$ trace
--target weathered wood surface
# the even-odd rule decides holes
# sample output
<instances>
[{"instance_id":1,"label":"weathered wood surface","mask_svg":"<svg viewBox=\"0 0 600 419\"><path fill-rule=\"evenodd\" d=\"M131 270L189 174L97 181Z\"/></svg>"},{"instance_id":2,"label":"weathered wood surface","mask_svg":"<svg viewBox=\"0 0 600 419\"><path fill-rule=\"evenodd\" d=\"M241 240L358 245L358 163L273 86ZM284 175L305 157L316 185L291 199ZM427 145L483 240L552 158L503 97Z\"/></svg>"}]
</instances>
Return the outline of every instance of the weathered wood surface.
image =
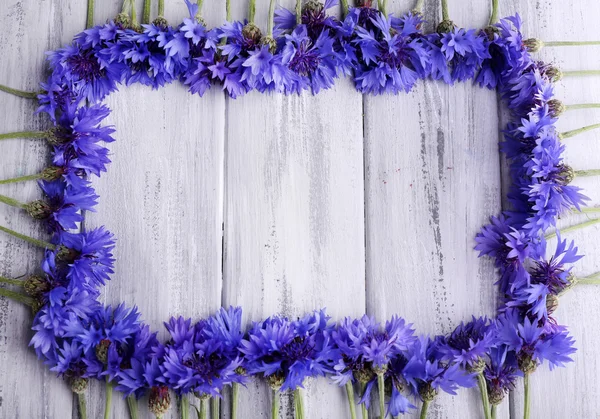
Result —
<instances>
[{"instance_id":1,"label":"weathered wood surface","mask_svg":"<svg viewBox=\"0 0 600 419\"><path fill-rule=\"evenodd\" d=\"M276 313L294 317L324 305L335 319L366 312L384 320L396 312L415 324L419 333L444 333L472 314L493 314L495 303L492 261L476 259L473 237L482 224L502 207L501 167L497 149L499 112L496 94L467 84L450 87L434 82L422 83L410 94L393 97L361 97L346 80L319 96L282 97L253 94L238 100L227 99L215 89L202 99L191 96L178 84L156 92L140 87L124 88L107 100L117 132L109 174L94 183L101 197L98 213L86 215L85 229L104 224L117 235L117 271L105 294L105 303L125 302L139 305L145 320L158 329L172 313L201 318L222 305L243 305L245 323ZM534 418L592 418L600 411L597 351L600 336L593 320L600 315L595 299L600 290L582 285L563 299L557 317L570 326L579 344L574 365L549 374L544 367L532 377ZM71 393L28 350L30 314L25 309L3 299L0 303L0 418L76 417ZM5 30L0 38L0 83L32 89L43 74L43 51L59 47L85 26L85 2L8 0L0 15ZM589 0L573 6L556 1L536 4L522 0L501 1L501 16L519 11L525 21L525 34L549 40L593 39L600 6ZM15 140L0 144L0 178L32 173L42 167L47 149L38 142ZM341 418L349 416L343 392L323 380L308 383L306 394L307 418ZM36 270L40 255L35 249L2 235L0 239L0 275L17 276ZM478 393L464 390L457 398L442 397L429 409L431 418L480 418ZM3 132L42 127L41 118L31 118L33 103L1 94ZM599 167L597 132L568 140L567 161L578 170ZM566 69L600 68L599 48L545 50L540 56L556 61ZM267 386L254 381L241 391L240 418L269 417ZM460 26L484 26L489 13L488 5L472 0L450 2L450 15ZM564 81L557 90L567 103L600 101L595 77ZM572 234L586 256L575 272L584 275L599 271L597 227ZM41 238L42 232L21 213L2 206L0 223ZM561 122L560 128L570 129L596 122L600 111L572 111ZM3 186L0 192L28 201L38 193L34 184ZM224 20L224 1L206 1L204 16L211 26ZM90 418L102 413L103 389L96 383L88 395ZM96 22L104 21L117 13L119 0L97 2ZM187 13L183 2L167 2L166 18L175 23ZM595 205L599 204L598 179L577 179ZM397 15L411 9L412 1L392 0L387 9ZM257 23L265 27L268 0L257 0ZM425 17L433 23L441 15L437 2L426 3ZM512 397L512 417L522 417L521 390ZM125 402L115 397L113 418L127 417ZM246 2L233 0L233 18L244 18ZM291 405L284 399L280 416L291 417ZM497 417L510 417L507 402ZM565 217L564 226L582 218ZM294 0L285 0L279 5L291 7ZM227 401L221 417L228 417ZM179 417L174 407L168 417ZM142 418L148 414L142 402Z\"/></svg>"}]
</instances>

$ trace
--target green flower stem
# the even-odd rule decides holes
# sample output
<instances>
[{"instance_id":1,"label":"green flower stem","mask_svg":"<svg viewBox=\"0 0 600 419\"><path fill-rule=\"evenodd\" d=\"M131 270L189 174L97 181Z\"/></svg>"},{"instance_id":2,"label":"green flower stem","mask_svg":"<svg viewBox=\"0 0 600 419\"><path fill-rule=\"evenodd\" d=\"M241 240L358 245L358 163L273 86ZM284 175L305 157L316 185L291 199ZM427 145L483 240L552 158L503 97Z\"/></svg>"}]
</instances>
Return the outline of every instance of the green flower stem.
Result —
<instances>
[{"instance_id":1,"label":"green flower stem","mask_svg":"<svg viewBox=\"0 0 600 419\"><path fill-rule=\"evenodd\" d=\"M296 414L295 419L305 419L305 413L303 397L301 388L296 388L294 391L294 398L295 408Z\"/></svg>"},{"instance_id":2,"label":"green flower stem","mask_svg":"<svg viewBox=\"0 0 600 419\"><path fill-rule=\"evenodd\" d=\"M4 283L12 285L23 286L23 281L21 280L8 278L1 276L0 277L0 283Z\"/></svg>"},{"instance_id":3,"label":"green flower stem","mask_svg":"<svg viewBox=\"0 0 600 419\"><path fill-rule=\"evenodd\" d=\"M596 124L590 125L573 130L564 132L559 135L563 139L570 138L582 133L599 128L600 128L600 123Z\"/></svg>"},{"instance_id":4,"label":"green flower stem","mask_svg":"<svg viewBox=\"0 0 600 419\"><path fill-rule=\"evenodd\" d=\"M0 202L1 202L7 205L22 209L26 207L26 204L23 203L19 201L4 195L0 195Z\"/></svg>"},{"instance_id":5,"label":"green flower stem","mask_svg":"<svg viewBox=\"0 0 600 419\"><path fill-rule=\"evenodd\" d=\"M139 414L138 403L136 398L134 394L131 394L126 398L130 415L130 419L137 419L139 418Z\"/></svg>"},{"instance_id":6,"label":"green flower stem","mask_svg":"<svg viewBox=\"0 0 600 419\"><path fill-rule=\"evenodd\" d=\"M544 46L552 47L567 46L574 46L595 45L600 45L600 41L553 41L551 42L544 42Z\"/></svg>"},{"instance_id":7,"label":"green flower stem","mask_svg":"<svg viewBox=\"0 0 600 419\"><path fill-rule=\"evenodd\" d=\"M365 403L361 403L361 409L362 419L368 419L368 411ZM364 395L365 389L366 384L361 382L359 384L359 394L361 398L361 400Z\"/></svg>"},{"instance_id":8,"label":"green flower stem","mask_svg":"<svg viewBox=\"0 0 600 419\"><path fill-rule=\"evenodd\" d=\"M424 4L424 0L417 0L417 2L414 8L414 11L419 12L419 13L422 12Z\"/></svg>"},{"instance_id":9,"label":"green flower stem","mask_svg":"<svg viewBox=\"0 0 600 419\"><path fill-rule=\"evenodd\" d=\"M589 103L585 104L582 104L566 105L566 110L586 109L595 108L600 108L600 103Z\"/></svg>"},{"instance_id":10,"label":"green flower stem","mask_svg":"<svg viewBox=\"0 0 600 419\"><path fill-rule=\"evenodd\" d=\"M94 0L88 0L87 7L87 14L86 27L90 28L95 25L94 24Z\"/></svg>"},{"instance_id":11,"label":"green flower stem","mask_svg":"<svg viewBox=\"0 0 600 419\"><path fill-rule=\"evenodd\" d=\"M212 397L211 400L211 419L219 419L220 417L220 399L217 397Z\"/></svg>"},{"instance_id":12,"label":"green flower stem","mask_svg":"<svg viewBox=\"0 0 600 419\"><path fill-rule=\"evenodd\" d=\"M575 176L578 177L584 177L599 176L600 174L600 169L591 169L589 170L582 170L574 171Z\"/></svg>"},{"instance_id":13,"label":"green flower stem","mask_svg":"<svg viewBox=\"0 0 600 419\"><path fill-rule=\"evenodd\" d=\"M378 8L381 13L386 17L387 17L387 0L378 0Z\"/></svg>"},{"instance_id":14,"label":"green flower stem","mask_svg":"<svg viewBox=\"0 0 600 419\"><path fill-rule=\"evenodd\" d=\"M584 213L596 213L600 212L600 207L588 207L590 208L585 208L581 209L581 212Z\"/></svg>"},{"instance_id":15,"label":"green flower stem","mask_svg":"<svg viewBox=\"0 0 600 419\"><path fill-rule=\"evenodd\" d=\"M40 179L42 177L42 173L37 173L39 174L29 175L23 176L9 179L1 180L0 179L0 184L18 183L19 182L34 180Z\"/></svg>"},{"instance_id":16,"label":"green flower stem","mask_svg":"<svg viewBox=\"0 0 600 419\"><path fill-rule=\"evenodd\" d=\"M600 285L600 272L598 272L591 275L582 278L578 278L577 280L577 284L598 285Z\"/></svg>"},{"instance_id":17,"label":"green flower stem","mask_svg":"<svg viewBox=\"0 0 600 419\"><path fill-rule=\"evenodd\" d=\"M138 22L137 17L136 2L135 0L131 0L131 20L132 24L134 27L137 26Z\"/></svg>"},{"instance_id":18,"label":"green flower stem","mask_svg":"<svg viewBox=\"0 0 600 419\"><path fill-rule=\"evenodd\" d=\"M489 22L489 25L493 25L493 24L497 23L498 19L498 6L499 0L492 0L492 9Z\"/></svg>"},{"instance_id":19,"label":"green flower stem","mask_svg":"<svg viewBox=\"0 0 600 419\"><path fill-rule=\"evenodd\" d=\"M271 415L271 419L278 419L279 417L280 401L280 396L279 391L274 389L273 391L272 389L272 404Z\"/></svg>"},{"instance_id":20,"label":"green flower stem","mask_svg":"<svg viewBox=\"0 0 600 419\"><path fill-rule=\"evenodd\" d=\"M490 408L488 395L487 386L483 373L482 372L477 375L477 380L479 389L481 394L481 398L484 412L484 416L486 419L490 419Z\"/></svg>"},{"instance_id":21,"label":"green flower stem","mask_svg":"<svg viewBox=\"0 0 600 419\"><path fill-rule=\"evenodd\" d=\"M497 415L497 405L493 404L492 406L491 404L491 419L496 419Z\"/></svg>"},{"instance_id":22,"label":"green flower stem","mask_svg":"<svg viewBox=\"0 0 600 419\"><path fill-rule=\"evenodd\" d=\"M448 4L448 0L441 0L442 12L442 20L450 20L449 15Z\"/></svg>"},{"instance_id":23,"label":"green flower stem","mask_svg":"<svg viewBox=\"0 0 600 419\"><path fill-rule=\"evenodd\" d=\"M226 20L229 22L231 22L231 17L232 19L231 12L231 0L226 0Z\"/></svg>"},{"instance_id":24,"label":"green flower stem","mask_svg":"<svg viewBox=\"0 0 600 419\"><path fill-rule=\"evenodd\" d=\"M420 413L420 419L426 419L427 417L427 412L430 402L426 400L424 400L422 405Z\"/></svg>"},{"instance_id":25,"label":"green flower stem","mask_svg":"<svg viewBox=\"0 0 600 419\"><path fill-rule=\"evenodd\" d=\"M525 373L524 376L524 419L529 419L530 417L530 402L529 381L529 373Z\"/></svg>"},{"instance_id":26,"label":"green flower stem","mask_svg":"<svg viewBox=\"0 0 600 419\"><path fill-rule=\"evenodd\" d=\"M142 19L142 23L146 24L150 23L151 13L151 0L144 0L143 7Z\"/></svg>"},{"instance_id":27,"label":"green flower stem","mask_svg":"<svg viewBox=\"0 0 600 419\"><path fill-rule=\"evenodd\" d=\"M11 299L17 302L22 303L29 306L33 306L34 302L33 298L26 296L26 295L3 288L0 287L0 296L3 296Z\"/></svg>"},{"instance_id":28,"label":"green flower stem","mask_svg":"<svg viewBox=\"0 0 600 419\"><path fill-rule=\"evenodd\" d=\"M377 375L377 379L379 398L380 418L385 418L386 414L385 413L385 389L384 374L382 373L378 373Z\"/></svg>"},{"instance_id":29,"label":"green flower stem","mask_svg":"<svg viewBox=\"0 0 600 419\"><path fill-rule=\"evenodd\" d=\"M189 408L190 408L189 404L189 400L187 396L183 394L180 398L181 419L189 419Z\"/></svg>"},{"instance_id":30,"label":"green flower stem","mask_svg":"<svg viewBox=\"0 0 600 419\"><path fill-rule=\"evenodd\" d=\"M79 410L79 415L80 419L87 419L87 405L85 395L85 393L79 393L77 394Z\"/></svg>"},{"instance_id":31,"label":"green flower stem","mask_svg":"<svg viewBox=\"0 0 600 419\"><path fill-rule=\"evenodd\" d=\"M131 9L131 0L123 0L121 11L121 13L128 15Z\"/></svg>"},{"instance_id":32,"label":"green flower stem","mask_svg":"<svg viewBox=\"0 0 600 419\"><path fill-rule=\"evenodd\" d=\"M158 16L164 18L164 14L165 8L164 0L158 0Z\"/></svg>"},{"instance_id":33,"label":"green flower stem","mask_svg":"<svg viewBox=\"0 0 600 419\"><path fill-rule=\"evenodd\" d=\"M342 20L347 16L349 9L348 0L342 0L340 1L342 16Z\"/></svg>"},{"instance_id":34,"label":"green flower stem","mask_svg":"<svg viewBox=\"0 0 600 419\"><path fill-rule=\"evenodd\" d=\"M234 382L232 385L232 399L231 404L231 419L237 419L238 398L239 388L239 384Z\"/></svg>"},{"instance_id":35,"label":"green flower stem","mask_svg":"<svg viewBox=\"0 0 600 419\"><path fill-rule=\"evenodd\" d=\"M275 0L270 0L269 9L268 19L267 28L267 36L272 37L273 35L274 18L275 10Z\"/></svg>"},{"instance_id":36,"label":"green flower stem","mask_svg":"<svg viewBox=\"0 0 600 419\"><path fill-rule=\"evenodd\" d=\"M250 23L254 23L256 10L256 0L251 0L249 1L248 12L248 22Z\"/></svg>"},{"instance_id":37,"label":"green flower stem","mask_svg":"<svg viewBox=\"0 0 600 419\"><path fill-rule=\"evenodd\" d=\"M198 21L201 21L202 16L202 9L204 1L205 0L199 0L197 1L198 9L196 15L197 16L195 16Z\"/></svg>"},{"instance_id":38,"label":"green flower stem","mask_svg":"<svg viewBox=\"0 0 600 419\"><path fill-rule=\"evenodd\" d=\"M109 381L108 376L106 380L105 393L105 400L104 419L109 419L110 417L111 410L112 406L113 384Z\"/></svg>"},{"instance_id":39,"label":"green flower stem","mask_svg":"<svg viewBox=\"0 0 600 419\"><path fill-rule=\"evenodd\" d=\"M350 380L346 383L345 387L346 389L349 406L351 417L351 419L355 419L357 418L356 413L356 408L354 395L354 391L351 380Z\"/></svg>"},{"instance_id":40,"label":"green flower stem","mask_svg":"<svg viewBox=\"0 0 600 419\"><path fill-rule=\"evenodd\" d=\"M13 230L7 228L3 226L0 226L0 230L13 236L28 242L38 247L53 250L57 247L50 243L41 240L35 239L25 235L19 233Z\"/></svg>"},{"instance_id":41,"label":"green flower stem","mask_svg":"<svg viewBox=\"0 0 600 419\"><path fill-rule=\"evenodd\" d=\"M600 222L600 218L595 218L597 219L592 219L582 223L576 224L566 228L559 230L561 234L567 233L581 229L598 223ZM545 238L547 240L556 237L556 231L554 232L546 235Z\"/></svg>"},{"instance_id":42,"label":"green flower stem","mask_svg":"<svg viewBox=\"0 0 600 419\"><path fill-rule=\"evenodd\" d=\"M576 71L563 71L562 74L563 77L568 77L585 76L596 75L600 75L600 70L578 70Z\"/></svg>"},{"instance_id":43,"label":"green flower stem","mask_svg":"<svg viewBox=\"0 0 600 419\"><path fill-rule=\"evenodd\" d=\"M3 91L19 97L30 99L36 99L38 95L41 92L30 92L17 89L14 89L7 86L3 85L0 84L0 91Z\"/></svg>"},{"instance_id":44,"label":"green flower stem","mask_svg":"<svg viewBox=\"0 0 600 419\"><path fill-rule=\"evenodd\" d=\"M296 5L295 9L296 17L296 22L297 24L301 24L302 22L302 0L296 0Z\"/></svg>"},{"instance_id":45,"label":"green flower stem","mask_svg":"<svg viewBox=\"0 0 600 419\"><path fill-rule=\"evenodd\" d=\"M44 131L23 131L19 132L15 132L0 134L0 140L25 138L28 139L41 139L46 137L47 133Z\"/></svg>"},{"instance_id":46,"label":"green flower stem","mask_svg":"<svg viewBox=\"0 0 600 419\"><path fill-rule=\"evenodd\" d=\"M209 399L205 397L203 398L202 398L200 403L201 403L199 418L200 419L207 419L208 415L209 405Z\"/></svg>"}]
</instances>

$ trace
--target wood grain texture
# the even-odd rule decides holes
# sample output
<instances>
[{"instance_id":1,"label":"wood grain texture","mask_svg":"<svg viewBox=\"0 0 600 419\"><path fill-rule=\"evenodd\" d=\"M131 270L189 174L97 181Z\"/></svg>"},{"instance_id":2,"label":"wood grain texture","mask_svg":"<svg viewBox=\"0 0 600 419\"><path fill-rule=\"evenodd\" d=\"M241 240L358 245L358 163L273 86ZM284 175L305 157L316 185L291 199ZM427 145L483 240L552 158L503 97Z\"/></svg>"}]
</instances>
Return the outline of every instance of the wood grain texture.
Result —
<instances>
[{"instance_id":1,"label":"wood grain texture","mask_svg":"<svg viewBox=\"0 0 600 419\"><path fill-rule=\"evenodd\" d=\"M396 313L415 323L418 333L445 333L472 314L493 314L496 305L492 261L477 258L473 237L483 223L502 208L501 162L497 150L500 110L495 93L465 83L451 87L427 81L405 96L362 97L347 79L326 93L288 97L251 94L234 102L215 89L202 99L190 96L181 85L173 85L156 92L135 85L109 97L106 105L116 110L109 121L118 129L109 173L94 183L101 197L97 214L86 214L85 229L104 224L117 235L117 272L105 293L105 303L138 304L145 320L165 338L162 322L175 313L198 319L211 313L220 305L242 305L245 323L277 313L295 317L324 305L335 320L367 312L383 320ZM596 302L600 288L581 285L562 299L557 319L570 326L580 348L572 365L550 374L545 366L532 377L532 418L594 418L600 410L597 351L600 336L593 320L600 315ZM76 418L71 392L26 349L31 318L26 309L2 299L0 305L0 418ZM8 0L0 15L5 28L0 37L0 84L32 89L42 77L44 51L64 44L84 27L85 2ZM501 3L501 17L518 11L525 20L524 34L548 40L592 39L600 7L592 0L584 0L572 6L555 1L508 0ZM10 140L0 144L0 178L33 173L43 167L48 149L37 141ZM306 383L307 418L348 418L344 392L323 379ZM17 276L38 270L40 252L6 236L0 236L0 275ZM2 131L43 128L44 120L30 117L35 104L0 93ZM455 398L440 396L430 408L430 418L480 418L478 391L469 389ZM545 49L539 57L556 61L565 69L600 68L600 47ZM567 162L577 169L600 168L598 131L568 140ZM255 381L240 391L240 419L268 417L269 399L266 385ZM565 80L556 90L566 103L600 102L599 77ZM598 226L570 234L587 256L577 267L576 274L586 275L600 270ZM450 0L450 15L457 24L471 27L484 26L490 10L486 2ZM43 232L15 210L1 206L0 224L42 238ZM558 125L564 130L599 122L600 110L570 111ZM26 201L39 194L33 183L0 187L0 192ZM210 26L222 23L225 10L223 1L206 1L203 13ZM90 417L98 417L103 410L104 390L95 382L88 393ZM596 205L600 205L600 178L575 179ZM119 9L119 0L97 2L96 23L113 17ZM187 11L182 1L167 2L166 19L178 23ZM426 1L425 15L431 28L441 15L437 1ZM389 1L388 11L400 16L414 5L406 0ZM522 418L522 395L520 389L512 396L511 418ZM257 0L257 24L265 29L268 0ZM115 394L113 418L127 417L126 404ZM246 1L232 0L234 19L246 17ZM291 400L284 396L280 417L293 418ZM568 226L586 218L574 215L560 222ZM497 418L509 418L508 403L504 403ZM225 400L221 417L228 417L230 399ZM148 416L145 399L139 402L143 418ZM278 5L292 8L294 0L284 0ZM174 406L166 417L180 417Z\"/></svg>"},{"instance_id":2,"label":"wood grain texture","mask_svg":"<svg viewBox=\"0 0 600 419\"><path fill-rule=\"evenodd\" d=\"M32 335L30 330L32 319L31 311L27 308L1 297L0 302L0 418L56 418L71 417L72 399L70 390L51 372L37 360L34 352L26 348ZM47 1L27 1L7 0L2 2L0 20L3 30L0 38L0 83L25 90L36 90L44 75L46 50L57 48L64 40L71 39L85 24L85 9L71 6L69 0ZM48 162L48 150L45 144L38 140L18 140L4 140L0 146L0 179L38 173ZM0 237L0 276L17 277L38 272L42 251L2 233ZM2 132L43 129L48 126L46 118L32 116L37 106L34 101L19 98L0 92L0 124ZM47 239L39 223L33 222L24 212L1 205L0 210L0 224L33 237ZM27 202L39 198L39 189L34 182L0 186L0 193Z\"/></svg>"}]
</instances>

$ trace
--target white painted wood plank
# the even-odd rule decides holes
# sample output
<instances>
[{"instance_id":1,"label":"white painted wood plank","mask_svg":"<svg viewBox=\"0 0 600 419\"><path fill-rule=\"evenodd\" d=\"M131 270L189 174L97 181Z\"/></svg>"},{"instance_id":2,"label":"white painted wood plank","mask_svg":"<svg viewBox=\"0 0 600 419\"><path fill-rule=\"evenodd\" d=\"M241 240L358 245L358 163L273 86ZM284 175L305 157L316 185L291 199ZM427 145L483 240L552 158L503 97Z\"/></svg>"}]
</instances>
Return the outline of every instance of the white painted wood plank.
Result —
<instances>
[{"instance_id":1,"label":"white painted wood plank","mask_svg":"<svg viewBox=\"0 0 600 419\"><path fill-rule=\"evenodd\" d=\"M278 313L294 317L324 306L335 320L347 315L357 316L365 311L364 252L363 162L361 97L352 87L349 80L341 80L332 91L323 92L314 98L308 94L290 97L278 95L266 96L255 93L234 101L228 100L226 163L226 198L224 280L224 305L243 305L245 321L256 320ZM306 397L307 418L342 418L348 415L344 392L324 379L308 382ZM240 419L268 417L270 407L266 383L253 381L247 388L240 391ZM257 5L257 23L265 28L268 1L258 0ZM246 16L245 2L238 2L233 9L235 19ZM282 405L282 417L293 417L293 406L284 398ZM293 1L285 1L282 6L293 7Z\"/></svg>"},{"instance_id":2,"label":"white painted wood plank","mask_svg":"<svg viewBox=\"0 0 600 419\"><path fill-rule=\"evenodd\" d=\"M540 367L531 378L531 417L552 419L569 418L596 418L600 411L600 401L597 396L600 391L600 384L597 378L600 374L600 365L597 348L600 343L600 332L594 321L600 314L600 307L597 303L600 293L600 287L580 285L562 298L555 316L560 324L567 325L576 341L577 352L573 357L575 362L551 372L547 366ZM548 41L587 40L597 40L597 17L600 13L600 4L593 0L584 0L571 5L556 1L541 3L514 0L502 7L503 15L518 11L525 21L525 35ZM587 47L547 48L537 54L543 61L555 63L564 70L600 69L600 46ZM576 170L600 168L600 134L597 130L566 140L565 162ZM568 234L563 238L574 239L580 250L586 256L575 265L574 273L580 277L600 271L600 247L598 239L600 229L596 226L591 228ZM600 77L565 78L556 87L557 98L568 104L600 102ZM557 125L561 132L600 122L600 110L578 110L568 112L561 117ZM600 177L575 179L574 184L584 188L592 206L600 206ZM523 400L521 382L514 395L513 418L522 417ZM558 225L563 227L585 221L588 216L573 214L564 217ZM555 239L548 245L549 253L554 251Z\"/></svg>"},{"instance_id":3,"label":"white painted wood plank","mask_svg":"<svg viewBox=\"0 0 600 419\"><path fill-rule=\"evenodd\" d=\"M73 397L68 387L42 364L27 346L32 335L30 329L33 318L29 309L2 298L0 302L0 400L0 418L71 418ZM38 88L38 83L45 79L45 51L59 46L63 38L68 39L85 26L85 10L81 8L72 8L67 1L42 2L31 0L24 1L8 0L3 2L0 20L3 30L0 36L0 83L22 89L33 90ZM0 179L39 172L45 165L48 159L48 148L42 142L34 140L5 140L0 145ZM14 277L39 272L42 255L42 251L1 233L0 238L0 275ZM47 119L32 116L37 106L34 101L14 97L0 92L0 132L43 129L49 126ZM47 238L39 223L31 221L23 212L1 205L0 210L0 224L34 237ZM23 201L32 201L40 196L39 189L34 182L0 186L0 194L11 196Z\"/></svg>"},{"instance_id":4,"label":"white painted wood plank","mask_svg":"<svg viewBox=\"0 0 600 419\"><path fill-rule=\"evenodd\" d=\"M478 259L473 238L491 215L497 215L501 207L501 188L498 147L498 114L496 93L466 83L449 86L438 82L428 81L420 84L409 95L365 97L365 126L367 282L367 311L380 319L385 319L396 313L414 323L418 333L435 334L450 332L461 321L469 321L472 315L494 315L496 304L495 275L492 260ZM440 395L431 406L428 418L476 418L482 415L478 390L461 390L458 397ZM484 26L489 16L489 5L476 1L450 2L450 17L457 25L470 28ZM438 4L428 2L424 14L432 29L441 16ZM388 11L398 16L410 9L414 4L397 0L388 4ZM498 417L508 417L508 406L501 406ZM418 417L416 412L405 417Z\"/></svg>"},{"instance_id":5,"label":"white painted wood plank","mask_svg":"<svg viewBox=\"0 0 600 419\"><path fill-rule=\"evenodd\" d=\"M162 324L172 315L182 315L196 320L214 313L221 304L221 289L224 133L225 100L218 88L210 91L202 98L189 94L184 86L176 83L158 91L142 86L122 87L105 102L113 111L107 123L114 124L117 130L115 143L110 145L113 162L100 180L93 181L100 198L97 213L87 213L86 228L104 225L117 236L116 271L105 293L105 304L116 304L122 301L139 307L143 320L159 331L159 339L164 340L167 334ZM203 9L208 25L218 25L224 20L225 7L217 2L207 2ZM103 412L104 396L103 384L95 383L89 397L89 411L98 416ZM182 1L168 3L165 12L167 20L176 25L188 14ZM118 11L118 1L99 3L98 22L108 19ZM113 418L128 417L126 402L118 395L114 397ZM146 397L139 401L141 417L149 417ZM180 417L173 398L172 406L166 417Z\"/></svg>"}]
</instances>

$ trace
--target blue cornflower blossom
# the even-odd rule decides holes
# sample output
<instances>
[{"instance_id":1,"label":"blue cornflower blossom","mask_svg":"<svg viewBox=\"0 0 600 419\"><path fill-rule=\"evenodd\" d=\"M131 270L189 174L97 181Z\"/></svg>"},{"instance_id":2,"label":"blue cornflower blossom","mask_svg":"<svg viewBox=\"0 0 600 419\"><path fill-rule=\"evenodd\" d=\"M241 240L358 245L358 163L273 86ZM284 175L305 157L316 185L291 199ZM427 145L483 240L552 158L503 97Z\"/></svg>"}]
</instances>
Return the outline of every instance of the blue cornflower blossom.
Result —
<instances>
[{"instance_id":1,"label":"blue cornflower blossom","mask_svg":"<svg viewBox=\"0 0 600 419\"><path fill-rule=\"evenodd\" d=\"M296 389L302 387L306 378L325 374L331 372L330 361L334 359L335 353L331 336L332 328L328 323L329 318L322 309L293 322L286 318L277 316L271 317L261 322L255 322L247 336L241 343L240 351L245 355L247 371L251 374L260 374L267 378L272 388L276 390Z\"/></svg>"},{"instance_id":2,"label":"blue cornflower blossom","mask_svg":"<svg viewBox=\"0 0 600 419\"><path fill-rule=\"evenodd\" d=\"M565 328L560 326L547 327L537 320L531 321L528 316L521 317L516 309L509 309L499 316L495 323L497 341L516 353L519 369L526 374L533 372L539 364L548 361L551 370L573 360L568 356L575 352L574 341Z\"/></svg>"},{"instance_id":3,"label":"blue cornflower blossom","mask_svg":"<svg viewBox=\"0 0 600 419\"><path fill-rule=\"evenodd\" d=\"M396 19L397 26L392 24L392 18L378 14L371 19L374 29L367 29L361 26L356 26L356 38L354 42L360 51L359 64L355 71L355 83L358 90L364 93L371 93L375 94L390 93L397 94L402 91L409 92L417 81L427 75L427 69L430 65L429 50L419 35L418 24L414 24L412 15L408 15L401 19Z\"/></svg>"},{"instance_id":4,"label":"blue cornflower blossom","mask_svg":"<svg viewBox=\"0 0 600 419\"><path fill-rule=\"evenodd\" d=\"M495 344L492 324L484 317L477 318L473 317L471 322L467 323L462 322L456 329L447 336L440 336L436 338L437 349L444 360L458 363L462 367L471 372L481 372L485 366L485 358L490 350Z\"/></svg>"},{"instance_id":5,"label":"blue cornflower blossom","mask_svg":"<svg viewBox=\"0 0 600 419\"><path fill-rule=\"evenodd\" d=\"M65 276L70 281L69 288L74 287L94 293L98 287L105 285L106 281L110 279L110 274L114 273L113 269L115 260L112 254L115 245L114 236L103 226L92 230L76 234L69 233L65 233L60 236L60 246L56 252L59 256L60 261L68 265Z\"/></svg>"},{"instance_id":6,"label":"blue cornflower blossom","mask_svg":"<svg viewBox=\"0 0 600 419\"><path fill-rule=\"evenodd\" d=\"M486 47L485 34L477 34L475 30L468 30L454 27L451 31L439 34L432 34L427 37L431 55L431 69L430 73L431 77L437 80L441 79L450 84L456 81L465 81L471 79L480 68L484 60L490 58L489 50Z\"/></svg>"},{"instance_id":7,"label":"blue cornflower blossom","mask_svg":"<svg viewBox=\"0 0 600 419\"><path fill-rule=\"evenodd\" d=\"M515 380L523 375L519 370L516 357L514 352L509 350L505 345L501 345L491 349L489 357L490 360L484 371L484 376L486 380L490 404L495 405L500 404L506 395L515 388Z\"/></svg>"},{"instance_id":8,"label":"blue cornflower blossom","mask_svg":"<svg viewBox=\"0 0 600 419\"><path fill-rule=\"evenodd\" d=\"M26 209L33 218L44 220L50 233L61 233L64 231L77 228L77 223L83 220L81 212L83 210L93 211L98 197L90 186L85 185L76 188L71 186L67 186L65 182L61 180L57 180L52 182L40 181L38 183L44 194L44 200L35 201L26 205Z\"/></svg>"},{"instance_id":9,"label":"blue cornflower blossom","mask_svg":"<svg viewBox=\"0 0 600 419\"><path fill-rule=\"evenodd\" d=\"M441 390L454 396L460 387L470 388L476 384L473 375L465 372L459 363L442 361L439 356L436 341L433 340L426 336L421 336L413 345L409 346L408 350L405 355L407 359L403 372L412 394L419 397L423 401L431 401Z\"/></svg>"},{"instance_id":10,"label":"blue cornflower blossom","mask_svg":"<svg viewBox=\"0 0 600 419\"><path fill-rule=\"evenodd\" d=\"M237 382L241 382L244 379L235 372L242 362L239 356L231 357L231 349L228 344L220 339L221 334L229 333L233 335L234 331L228 331L217 326L219 323L219 319L202 320L192 326L190 319L172 318L166 326L171 335L171 341L164 346L164 360L161 366L162 375L168 385L180 394L194 393L200 397L209 396L220 396L224 386ZM218 317L222 319L223 313L219 312Z\"/></svg>"},{"instance_id":11,"label":"blue cornflower blossom","mask_svg":"<svg viewBox=\"0 0 600 419\"><path fill-rule=\"evenodd\" d=\"M106 171L106 167L110 160L108 156L109 150L100 142L109 143L114 141L112 135L115 131L113 127L100 125L103 120L109 116L110 111L105 105L93 105L89 107L76 108L74 105L67 108L60 118L57 127L52 130L52 138L48 139L53 146L53 163L57 166L66 168L71 176L66 176L67 183L74 185L82 185L81 178L92 173L97 176Z\"/></svg>"},{"instance_id":12,"label":"blue cornflower blossom","mask_svg":"<svg viewBox=\"0 0 600 419\"><path fill-rule=\"evenodd\" d=\"M556 297L563 291L571 285L570 276L571 267L564 266L567 264L571 264L581 259L582 255L577 255L578 249L572 241L567 245L567 240L562 240L559 234L557 240L557 246L554 255L547 261L545 257L541 257L534 261L530 270L530 282L528 286L517 289L505 305L508 307L519 307L534 316L538 321L548 319L548 317L556 307L557 303Z\"/></svg>"}]
</instances>

